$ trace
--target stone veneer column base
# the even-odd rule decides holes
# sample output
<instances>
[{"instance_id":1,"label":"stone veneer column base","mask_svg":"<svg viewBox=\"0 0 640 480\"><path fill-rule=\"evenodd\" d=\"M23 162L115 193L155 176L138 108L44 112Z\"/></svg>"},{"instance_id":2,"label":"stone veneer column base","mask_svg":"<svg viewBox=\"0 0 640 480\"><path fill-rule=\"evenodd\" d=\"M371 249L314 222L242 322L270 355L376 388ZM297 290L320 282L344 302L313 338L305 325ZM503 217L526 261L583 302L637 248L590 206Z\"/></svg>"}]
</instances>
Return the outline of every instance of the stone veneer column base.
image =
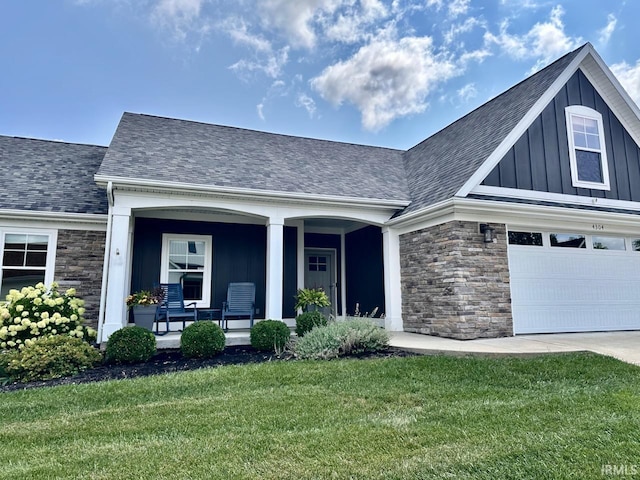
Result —
<instances>
[{"instance_id":1,"label":"stone veneer column base","mask_svg":"<svg viewBox=\"0 0 640 480\"><path fill-rule=\"evenodd\" d=\"M70 288L76 288L77 296L85 301L86 312L84 316L87 324L96 329L99 315L106 233L101 231L58 230L56 259L54 279L60 286L61 291Z\"/></svg>"},{"instance_id":2,"label":"stone veneer column base","mask_svg":"<svg viewBox=\"0 0 640 480\"><path fill-rule=\"evenodd\" d=\"M404 331L460 339L490 338L513 335L506 233L505 225L490 224L495 228L496 242L485 244L479 231L477 222L454 221L402 235L400 240L402 296Z\"/></svg>"}]
</instances>

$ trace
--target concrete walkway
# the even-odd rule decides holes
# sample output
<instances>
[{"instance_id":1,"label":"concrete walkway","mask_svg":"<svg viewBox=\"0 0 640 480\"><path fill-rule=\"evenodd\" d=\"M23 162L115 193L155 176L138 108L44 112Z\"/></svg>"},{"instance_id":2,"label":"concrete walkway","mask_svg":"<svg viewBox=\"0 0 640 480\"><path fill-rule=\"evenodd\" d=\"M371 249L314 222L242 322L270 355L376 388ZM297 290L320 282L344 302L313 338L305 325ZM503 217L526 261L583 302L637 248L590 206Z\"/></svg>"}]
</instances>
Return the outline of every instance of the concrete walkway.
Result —
<instances>
[{"instance_id":1,"label":"concrete walkway","mask_svg":"<svg viewBox=\"0 0 640 480\"><path fill-rule=\"evenodd\" d=\"M468 354L503 355L530 355L544 353L587 351L614 357L628 363L640 365L640 330L629 332L609 332L521 335L513 337L470 340L457 340L404 332L392 332L391 339L391 346L421 353L432 354L442 353L463 355Z\"/></svg>"}]
</instances>

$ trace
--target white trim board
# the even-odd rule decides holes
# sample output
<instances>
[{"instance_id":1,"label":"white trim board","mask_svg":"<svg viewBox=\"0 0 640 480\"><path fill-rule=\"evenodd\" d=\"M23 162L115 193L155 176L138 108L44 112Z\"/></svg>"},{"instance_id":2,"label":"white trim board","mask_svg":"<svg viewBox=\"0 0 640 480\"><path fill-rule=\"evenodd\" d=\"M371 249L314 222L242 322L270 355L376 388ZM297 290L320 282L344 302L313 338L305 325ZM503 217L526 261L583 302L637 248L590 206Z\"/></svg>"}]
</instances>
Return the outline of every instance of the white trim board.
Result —
<instances>
[{"instance_id":1,"label":"white trim board","mask_svg":"<svg viewBox=\"0 0 640 480\"><path fill-rule=\"evenodd\" d=\"M537 205L470 198L455 198L443 203L427 211L421 211L422 215L409 222L396 221L388 226L399 235L413 232L455 220L464 221L474 221L480 223L494 223L510 225L529 225L538 228L564 228L577 229L589 231L596 225L602 226L604 232L615 232L623 234L638 234L640 230L640 216L633 214L564 208L560 206Z\"/></svg>"},{"instance_id":2,"label":"white trim board","mask_svg":"<svg viewBox=\"0 0 640 480\"><path fill-rule=\"evenodd\" d=\"M628 201L594 197L587 197L567 194L563 194L510 188L479 185L473 189L470 193L482 195L486 195L507 198L554 202L573 205L587 206L603 208L614 208L635 211L640 211L640 202Z\"/></svg>"}]
</instances>

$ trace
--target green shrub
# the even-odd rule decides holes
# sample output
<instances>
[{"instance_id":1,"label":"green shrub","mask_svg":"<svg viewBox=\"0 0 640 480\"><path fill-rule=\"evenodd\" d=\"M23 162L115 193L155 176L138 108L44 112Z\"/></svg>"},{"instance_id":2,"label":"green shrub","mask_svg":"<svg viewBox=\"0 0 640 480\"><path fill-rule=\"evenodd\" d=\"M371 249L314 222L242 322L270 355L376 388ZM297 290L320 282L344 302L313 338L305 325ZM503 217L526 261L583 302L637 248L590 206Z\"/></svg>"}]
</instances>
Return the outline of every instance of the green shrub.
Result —
<instances>
[{"instance_id":1,"label":"green shrub","mask_svg":"<svg viewBox=\"0 0 640 480\"><path fill-rule=\"evenodd\" d=\"M95 330L83 325L84 321L83 315L85 311L83 300L77 298L75 289L71 288L62 293L58 292L58 284L54 282L48 289L42 282L33 287L24 287L19 291L12 288L6 298L6 303L0 305L0 349L10 350L22 348L30 341L43 337L54 335L62 335L79 338L88 341L95 339Z\"/></svg>"},{"instance_id":2,"label":"green shrub","mask_svg":"<svg viewBox=\"0 0 640 480\"><path fill-rule=\"evenodd\" d=\"M251 330L250 335L251 345L258 350L267 351L272 351L276 352L281 351L288 342L291 334L289 327L284 322L275 320L264 320L256 323Z\"/></svg>"},{"instance_id":3,"label":"green shrub","mask_svg":"<svg viewBox=\"0 0 640 480\"><path fill-rule=\"evenodd\" d=\"M58 335L40 338L31 342L21 349L10 351L4 360L4 372L11 380L24 382L36 380L45 380L69 376L93 367L102 361L102 357L99 351L81 339Z\"/></svg>"},{"instance_id":4,"label":"green shrub","mask_svg":"<svg viewBox=\"0 0 640 480\"><path fill-rule=\"evenodd\" d=\"M321 312L317 311L313 311L307 312L301 314L296 317L296 334L300 337L304 336L307 332L311 331L314 327L327 325L327 319Z\"/></svg>"},{"instance_id":5,"label":"green shrub","mask_svg":"<svg viewBox=\"0 0 640 480\"><path fill-rule=\"evenodd\" d=\"M125 327L111 334L107 342L105 353L105 359L110 363L134 363L148 361L156 352L156 340L154 334L145 328L134 326L130 327Z\"/></svg>"},{"instance_id":6,"label":"green shrub","mask_svg":"<svg viewBox=\"0 0 640 480\"><path fill-rule=\"evenodd\" d=\"M315 328L295 343L295 354L304 359L327 359L367 352L372 352L385 349L389 346L389 335L387 331L378 327L368 320L362 319L357 319L346 322L334 322L329 325Z\"/></svg>"},{"instance_id":7,"label":"green shrub","mask_svg":"<svg viewBox=\"0 0 640 480\"><path fill-rule=\"evenodd\" d=\"M221 327L212 322L206 321L200 321L187 326L181 334L181 350L184 356L190 358L209 358L218 354L224 350L226 339L224 332Z\"/></svg>"}]
</instances>

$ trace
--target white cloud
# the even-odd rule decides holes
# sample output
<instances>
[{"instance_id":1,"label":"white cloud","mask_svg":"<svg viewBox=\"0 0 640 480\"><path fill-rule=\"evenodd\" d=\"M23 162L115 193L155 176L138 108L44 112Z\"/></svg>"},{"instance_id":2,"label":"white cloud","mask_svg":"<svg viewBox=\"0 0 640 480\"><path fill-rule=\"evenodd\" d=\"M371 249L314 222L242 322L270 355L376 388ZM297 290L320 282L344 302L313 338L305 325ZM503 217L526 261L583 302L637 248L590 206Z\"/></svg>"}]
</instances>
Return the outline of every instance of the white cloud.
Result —
<instances>
[{"instance_id":1,"label":"white cloud","mask_svg":"<svg viewBox=\"0 0 640 480\"><path fill-rule=\"evenodd\" d=\"M219 27L229 35L234 42L238 43L260 52L269 52L273 49L271 43L260 35L253 34L249 32L249 27L243 18L229 18L220 23Z\"/></svg>"},{"instance_id":2,"label":"white cloud","mask_svg":"<svg viewBox=\"0 0 640 480\"><path fill-rule=\"evenodd\" d=\"M286 33L290 42L295 47L314 48L316 41L316 33L312 21L322 13L333 14L345 0L263 0L260 6L263 16L263 21L266 27L274 27Z\"/></svg>"},{"instance_id":3,"label":"white cloud","mask_svg":"<svg viewBox=\"0 0 640 480\"><path fill-rule=\"evenodd\" d=\"M302 92L298 94L295 103L296 107L301 107L305 108L310 118L313 118L316 110L316 105L314 99Z\"/></svg>"},{"instance_id":4,"label":"white cloud","mask_svg":"<svg viewBox=\"0 0 640 480\"><path fill-rule=\"evenodd\" d=\"M369 44L362 47L350 58L327 67L320 75L311 80L311 85L326 100L337 106L346 101L352 103L361 111L363 128L375 131L382 128L398 117L423 112L428 106L426 98L440 83L460 73L453 62L447 56L435 54L431 37L407 37L397 40L387 35L382 35Z\"/></svg>"},{"instance_id":5,"label":"white cloud","mask_svg":"<svg viewBox=\"0 0 640 480\"><path fill-rule=\"evenodd\" d=\"M617 18L612 14L608 14L607 21L607 25L602 29L598 31L599 39L599 43L602 45L606 45L609 41L611 36L614 32L616 28L617 22Z\"/></svg>"},{"instance_id":6,"label":"white cloud","mask_svg":"<svg viewBox=\"0 0 640 480\"><path fill-rule=\"evenodd\" d=\"M159 26L171 30L175 38L179 40L184 40L190 32L194 31L199 32L206 32L209 28L207 24L201 20L201 9L206 0L160 0L155 6L152 11L151 16L152 21Z\"/></svg>"},{"instance_id":7,"label":"white cloud","mask_svg":"<svg viewBox=\"0 0 640 480\"><path fill-rule=\"evenodd\" d=\"M474 83L470 83L457 90L456 94L460 100L464 103L468 102L477 96L478 93Z\"/></svg>"},{"instance_id":8,"label":"white cloud","mask_svg":"<svg viewBox=\"0 0 640 480\"><path fill-rule=\"evenodd\" d=\"M265 121L264 110L264 103L262 102L256 105L257 114L262 121Z\"/></svg>"},{"instance_id":9,"label":"white cloud","mask_svg":"<svg viewBox=\"0 0 640 480\"><path fill-rule=\"evenodd\" d=\"M470 0L453 0L448 3L448 12L451 17L456 17L464 14L468 12Z\"/></svg>"},{"instance_id":10,"label":"white cloud","mask_svg":"<svg viewBox=\"0 0 640 480\"><path fill-rule=\"evenodd\" d=\"M339 14L335 20L332 17L323 19L324 34L327 39L345 43L355 43L361 40L367 36L366 28L376 23L381 19L387 17L389 13L384 5L377 0L361 0L360 2L349 7Z\"/></svg>"},{"instance_id":11,"label":"white cloud","mask_svg":"<svg viewBox=\"0 0 640 480\"><path fill-rule=\"evenodd\" d=\"M280 76L284 67L288 61L289 55L289 47L284 47L281 49L274 52L269 51L264 58L254 59L253 60L243 59L228 67L240 75L243 75L247 72L261 72L271 78L276 78Z\"/></svg>"},{"instance_id":12,"label":"white cloud","mask_svg":"<svg viewBox=\"0 0 640 480\"><path fill-rule=\"evenodd\" d=\"M472 31L475 27L479 26L483 27L486 26L486 22L478 18L474 17L467 17L462 23L454 24L450 26L449 30L444 33L444 39L445 43L450 44L455 40L462 34Z\"/></svg>"},{"instance_id":13,"label":"white cloud","mask_svg":"<svg viewBox=\"0 0 640 480\"><path fill-rule=\"evenodd\" d=\"M640 106L640 60L638 60L634 66L624 62L612 65L611 69L622 85L629 94L636 104Z\"/></svg>"},{"instance_id":14,"label":"white cloud","mask_svg":"<svg viewBox=\"0 0 640 480\"><path fill-rule=\"evenodd\" d=\"M551 10L549 21L536 23L527 33L520 35L507 33L508 25L507 21L501 24L500 33L496 36L489 32L485 33L485 42L489 44L497 44L505 53L514 58L521 59L534 58L538 61L532 70L534 71L547 64L566 53L578 47L582 41L580 37L570 37L565 33L562 18L565 10L559 5Z\"/></svg>"}]
</instances>

